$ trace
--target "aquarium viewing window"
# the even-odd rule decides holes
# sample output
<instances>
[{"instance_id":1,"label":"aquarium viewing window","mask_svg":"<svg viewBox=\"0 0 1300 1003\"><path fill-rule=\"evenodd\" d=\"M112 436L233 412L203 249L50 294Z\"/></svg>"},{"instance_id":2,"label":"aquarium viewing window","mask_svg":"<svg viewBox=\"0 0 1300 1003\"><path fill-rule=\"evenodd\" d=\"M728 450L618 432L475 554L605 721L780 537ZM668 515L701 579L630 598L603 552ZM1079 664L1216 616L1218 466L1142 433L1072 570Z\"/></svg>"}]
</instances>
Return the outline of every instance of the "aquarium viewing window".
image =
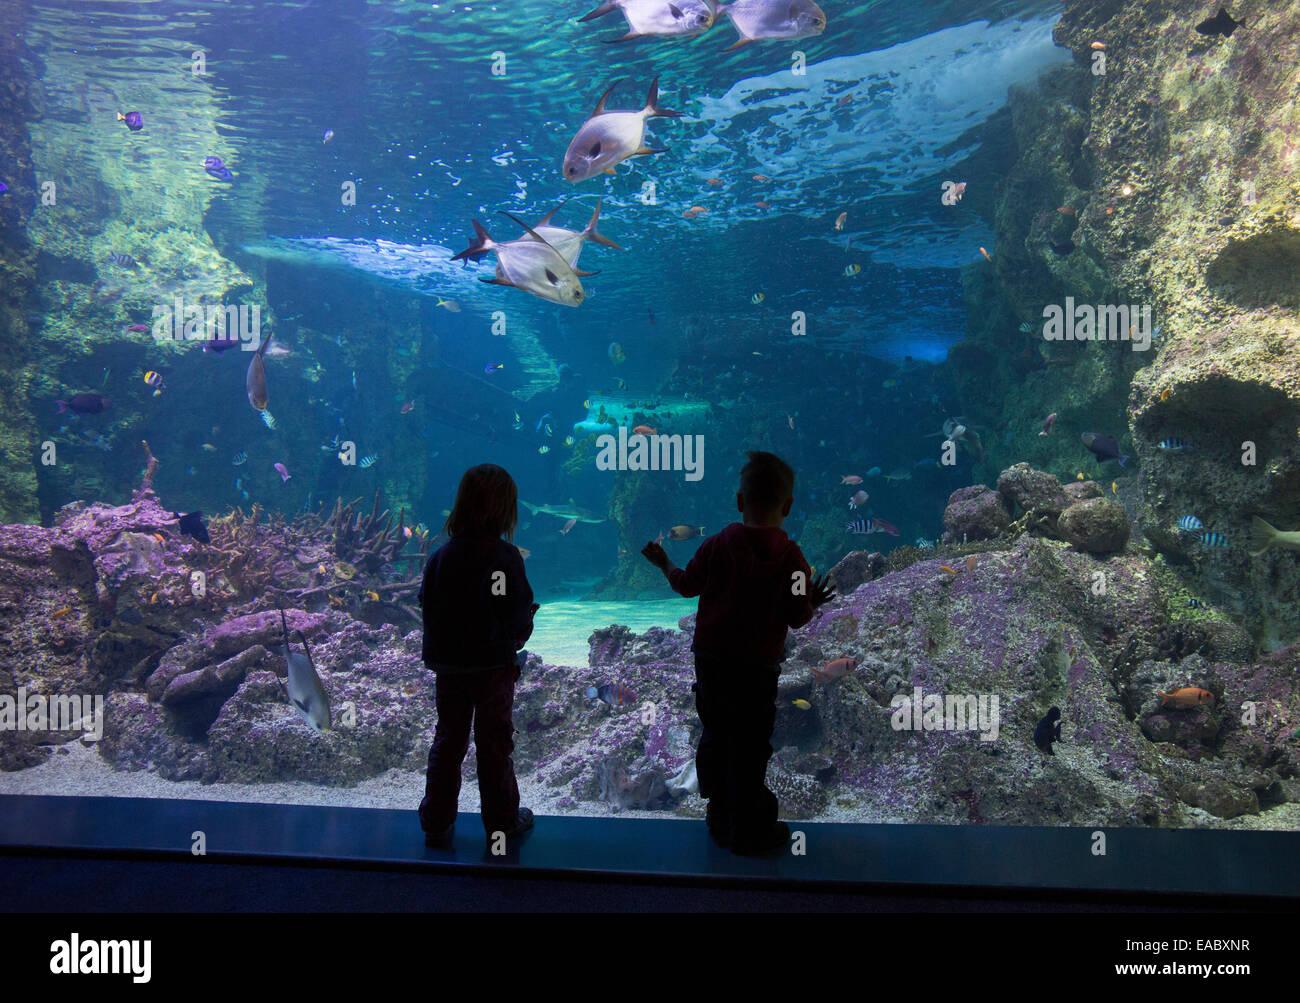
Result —
<instances>
[{"instance_id":1,"label":"aquarium viewing window","mask_svg":"<svg viewBox=\"0 0 1300 1003\"><path fill-rule=\"evenodd\" d=\"M430 3L24 1L8 5L0 71L0 850L285 866L334 863L488 880L522 874L742 887L891 888L910 894L1229 896L1277 902L1300 894L1300 214L1299 6L1289 3L936 2L898 6L797 0Z\"/></svg>"}]
</instances>

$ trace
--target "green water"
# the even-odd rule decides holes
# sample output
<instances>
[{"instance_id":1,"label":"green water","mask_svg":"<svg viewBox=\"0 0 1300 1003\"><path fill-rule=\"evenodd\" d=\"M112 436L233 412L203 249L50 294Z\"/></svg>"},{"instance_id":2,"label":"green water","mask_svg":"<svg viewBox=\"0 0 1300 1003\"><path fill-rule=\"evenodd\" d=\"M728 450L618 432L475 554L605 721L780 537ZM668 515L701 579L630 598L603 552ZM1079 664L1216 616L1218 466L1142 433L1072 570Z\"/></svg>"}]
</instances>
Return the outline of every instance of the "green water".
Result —
<instances>
[{"instance_id":1,"label":"green water","mask_svg":"<svg viewBox=\"0 0 1300 1003\"><path fill-rule=\"evenodd\" d=\"M638 634L653 626L676 628L679 619L695 611L698 600L675 598L657 601L553 602L542 605L535 619L535 630L526 648L551 664L582 667L588 665L588 638L594 630L615 624L626 625Z\"/></svg>"}]
</instances>

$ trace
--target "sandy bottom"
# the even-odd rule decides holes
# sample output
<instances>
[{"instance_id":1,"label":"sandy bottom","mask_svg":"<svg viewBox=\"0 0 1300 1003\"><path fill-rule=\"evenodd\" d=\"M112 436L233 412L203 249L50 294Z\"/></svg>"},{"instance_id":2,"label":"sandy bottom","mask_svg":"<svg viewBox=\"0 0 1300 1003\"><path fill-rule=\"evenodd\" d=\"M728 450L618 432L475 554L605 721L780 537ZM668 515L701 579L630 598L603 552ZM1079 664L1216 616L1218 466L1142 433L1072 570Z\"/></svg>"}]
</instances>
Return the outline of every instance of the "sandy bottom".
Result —
<instances>
[{"instance_id":1,"label":"sandy bottom","mask_svg":"<svg viewBox=\"0 0 1300 1003\"><path fill-rule=\"evenodd\" d=\"M617 624L626 626L639 635L652 626L676 629L681 618L695 612L698 600L673 598L660 601L599 602L595 601L550 602L542 604L535 618L534 632L527 645L529 651L540 656L544 662L553 665L587 667L589 652L588 639L593 631Z\"/></svg>"}]
</instances>

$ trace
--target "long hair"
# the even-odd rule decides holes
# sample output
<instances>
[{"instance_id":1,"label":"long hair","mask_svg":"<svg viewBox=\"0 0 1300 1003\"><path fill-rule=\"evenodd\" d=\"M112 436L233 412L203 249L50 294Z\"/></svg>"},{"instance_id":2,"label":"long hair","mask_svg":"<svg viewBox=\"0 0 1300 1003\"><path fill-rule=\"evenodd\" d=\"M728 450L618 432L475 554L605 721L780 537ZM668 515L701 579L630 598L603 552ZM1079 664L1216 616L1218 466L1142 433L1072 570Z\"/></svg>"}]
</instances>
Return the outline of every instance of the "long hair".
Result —
<instances>
[{"instance_id":1,"label":"long hair","mask_svg":"<svg viewBox=\"0 0 1300 1003\"><path fill-rule=\"evenodd\" d=\"M502 467L491 463L474 466L462 475L454 504L444 524L444 531L449 537L464 536L502 537L512 541L518 520L517 507L517 487L510 474Z\"/></svg>"}]
</instances>

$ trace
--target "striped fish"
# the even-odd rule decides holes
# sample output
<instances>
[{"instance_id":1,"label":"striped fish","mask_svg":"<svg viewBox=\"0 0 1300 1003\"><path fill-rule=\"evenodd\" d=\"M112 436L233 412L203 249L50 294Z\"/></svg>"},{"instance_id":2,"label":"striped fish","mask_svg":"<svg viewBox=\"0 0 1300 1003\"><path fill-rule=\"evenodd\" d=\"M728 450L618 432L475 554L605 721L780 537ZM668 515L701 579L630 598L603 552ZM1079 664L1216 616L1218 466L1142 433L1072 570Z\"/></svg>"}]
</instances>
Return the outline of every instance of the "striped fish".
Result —
<instances>
[{"instance_id":1,"label":"striped fish","mask_svg":"<svg viewBox=\"0 0 1300 1003\"><path fill-rule=\"evenodd\" d=\"M273 430L276 428L276 422L273 416L269 410L263 410L259 412L261 418L268 429Z\"/></svg>"},{"instance_id":2,"label":"striped fish","mask_svg":"<svg viewBox=\"0 0 1300 1003\"><path fill-rule=\"evenodd\" d=\"M1198 530L1204 528L1202 523L1196 516L1188 515L1178 519L1176 524L1180 530Z\"/></svg>"},{"instance_id":3,"label":"striped fish","mask_svg":"<svg viewBox=\"0 0 1300 1003\"><path fill-rule=\"evenodd\" d=\"M377 455L372 454L361 458L358 462L358 466L364 469L371 467L377 460Z\"/></svg>"},{"instance_id":4,"label":"striped fish","mask_svg":"<svg viewBox=\"0 0 1300 1003\"><path fill-rule=\"evenodd\" d=\"M1228 539L1220 533L1214 532L1209 532L1202 534L1199 538L1201 543L1207 547L1214 548L1225 548L1230 546Z\"/></svg>"},{"instance_id":5,"label":"striped fish","mask_svg":"<svg viewBox=\"0 0 1300 1003\"><path fill-rule=\"evenodd\" d=\"M1190 452L1194 451L1194 447L1190 441L1174 437L1170 437L1160 441L1157 445L1160 450L1170 452Z\"/></svg>"},{"instance_id":6,"label":"striped fish","mask_svg":"<svg viewBox=\"0 0 1300 1003\"><path fill-rule=\"evenodd\" d=\"M846 527L846 532L852 534L860 534L885 533L895 536L899 536L900 532L896 527L882 520L867 518L849 523Z\"/></svg>"}]
</instances>

